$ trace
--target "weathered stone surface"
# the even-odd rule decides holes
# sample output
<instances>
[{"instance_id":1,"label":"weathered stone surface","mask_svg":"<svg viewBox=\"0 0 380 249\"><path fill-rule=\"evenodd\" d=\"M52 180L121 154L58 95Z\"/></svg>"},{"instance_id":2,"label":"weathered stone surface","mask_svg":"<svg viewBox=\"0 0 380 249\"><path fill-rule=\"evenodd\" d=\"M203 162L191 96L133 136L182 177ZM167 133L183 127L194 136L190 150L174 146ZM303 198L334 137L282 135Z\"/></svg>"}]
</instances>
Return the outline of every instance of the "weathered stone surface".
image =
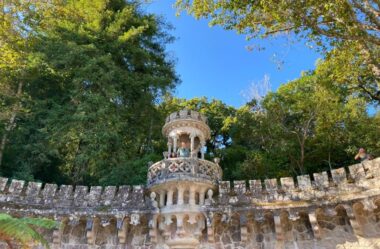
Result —
<instances>
[{"instance_id":1,"label":"weathered stone surface","mask_svg":"<svg viewBox=\"0 0 380 249\"><path fill-rule=\"evenodd\" d=\"M355 181L359 181L365 178L366 176L366 171L364 165L364 164L359 163L361 164L358 164L352 165L348 167L349 169L350 175Z\"/></svg>"},{"instance_id":2,"label":"weathered stone surface","mask_svg":"<svg viewBox=\"0 0 380 249\"><path fill-rule=\"evenodd\" d=\"M102 193L102 189L104 189L100 186L91 186L90 191L90 192L86 197L87 202L88 200L88 205L93 206L95 206L99 204L100 198Z\"/></svg>"},{"instance_id":3,"label":"weathered stone surface","mask_svg":"<svg viewBox=\"0 0 380 249\"><path fill-rule=\"evenodd\" d=\"M86 186L77 186L75 187L74 196L74 205L77 206L86 207L87 205L87 201L85 200L85 196L87 196L88 192L88 187Z\"/></svg>"},{"instance_id":4,"label":"weathered stone surface","mask_svg":"<svg viewBox=\"0 0 380 249\"><path fill-rule=\"evenodd\" d=\"M339 168L337 169L331 170L332 180L333 178L334 183L339 184L343 184L347 182L346 173L345 169L343 168Z\"/></svg>"},{"instance_id":5,"label":"weathered stone surface","mask_svg":"<svg viewBox=\"0 0 380 249\"><path fill-rule=\"evenodd\" d=\"M229 193L231 188L230 186L230 182L228 181L221 181L219 185L219 195L221 196L225 195Z\"/></svg>"},{"instance_id":6,"label":"weathered stone surface","mask_svg":"<svg viewBox=\"0 0 380 249\"><path fill-rule=\"evenodd\" d=\"M122 202L123 203L127 201L130 195L131 189L131 187L129 186L120 186L118 189L117 193L116 198L118 202Z\"/></svg>"},{"instance_id":7,"label":"weathered stone surface","mask_svg":"<svg viewBox=\"0 0 380 249\"><path fill-rule=\"evenodd\" d=\"M0 177L0 192L4 192L8 181L8 178Z\"/></svg>"},{"instance_id":8,"label":"weathered stone surface","mask_svg":"<svg viewBox=\"0 0 380 249\"><path fill-rule=\"evenodd\" d=\"M41 189L42 183L33 182L29 182L26 190L26 197L29 198L36 198L38 196Z\"/></svg>"},{"instance_id":9,"label":"weathered stone surface","mask_svg":"<svg viewBox=\"0 0 380 249\"><path fill-rule=\"evenodd\" d=\"M140 185L136 185L132 187L132 193L131 200L134 205L136 205L137 208L144 206L144 200L145 202L144 195L144 186Z\"/></svg>"},{"instance_id":10,"label":"weathered stone surface","mask_svg":"<svg viewBox=\"0 0 380 249\"><path fill-rule=\"evenodd\" d=\"M61 206L71 206L71 204L73 197L73 186L69 185L61 185L59 188L57 195L57 202L61 204L63 205Z\"/></svg>"},{"instance_id":11,"label":"weathered stone surface","mask_svg":"<svg viewBox=\"0 0 380 249\"><path fill-rule=\"evenodd\" d=\"M297 176L298 188L302 189L300 190L304 190L306 191L311 188L311 180L309 175L299 175L301 176Z\"/></svg>"},{"instance_id":12,"label":"weathered stone surface","mask_svg":"<svg viewBox=\"0 0 380 249\"><path fill-rule=\"evenodd\" d=\"M313 175L314 179L314 185L319 188L321 189L329 187L329 181L328 177L327 172L323 171L325 172L318 173L314 173Z\"/></svg>"},{"instance_id":13,"label":"weathered stone surface","mask_svg":"<svg viewBox=\"0 0 380 249\"><path fill-rule=\"evenodd\" d=\"M367 175L371 177L379 177L380 175L380 158L376 158L372 160L367 160L363 162L364 166L368 171L368 173Z\"/></svg>"},{"instance_id":14,"label":"weathered stone surface","mask_svg":"<svg viewBox=\"0 0 380 249\"><path fill-rule=\"evenodd\" d=\"M101 198L102 200L102 204L106 205L110 205L115 198L116 192L116 186L108 186L106 187L105 188L103 194Z\"/></svg>"},{"instance_id":15,"label":"weathered stone surface","mask_svg":"<svg viewBox=\"0 0 380 249\"><path fill-rule=\"evenodd\" d=\"M237 195L241 195L245 193L246 193L246 185L245 181L234 181L234 189L235 193L239 194Z\"/></svg>"},{"instance_id":16,"label":"weathered stone surface","mask_svg":"<svg viewBox=\"0 0 380 249\"><path fill-rule=\"evenodd\" d=\"M294 180L293 177L282 177L284 178L280 178L281 185L282 189L285 189L283 190L287 191L291 190L295 188Z\"/></svg>"},{"instance_id":17,"label":"weathered stone surface","mask_svg":"<svg viewBox=\"0 0 380 249\"><path fill-rule=\"evenodd\" d=\"M45 185L42 191L41 192L43 199L47 200L51 200L55 197L58 186L55 184L45 184Z\"/></svg>"},{"instance_id":18,"label":"weathered stone surface","mask_svg":"<svg viewBox=\"0 0 380 249\"><path fill-rule=\"evenodd\" d=\"M256 196L256 197L261 195L262 193L262 184L261 180L251 180L249 181L250 189L251 193L255 196Z\"/></svg>"},{"instance_id":19,"label":"weathered stone surface","mask_svg":"<svg viewBox=\"0 0 380 249\"><path fill-rule=\"evenodd\" d=\"M269 191L276 191L278 187L277 184L277 179L273 178L275 179L265 179L264 183L265 185L266 190Z\"/></svg>"},{"instance_id":20,"label":"weathered stone surface","mask_svg":"<svg viewBox=\"0 0 380 249\"><path fill-rule=\"evenodd\" d=\"M21 180L12 180L12 181L9 187L8 192L13 195L19 195L23 189L25 182Z\"/></svg>"}]
</instances>

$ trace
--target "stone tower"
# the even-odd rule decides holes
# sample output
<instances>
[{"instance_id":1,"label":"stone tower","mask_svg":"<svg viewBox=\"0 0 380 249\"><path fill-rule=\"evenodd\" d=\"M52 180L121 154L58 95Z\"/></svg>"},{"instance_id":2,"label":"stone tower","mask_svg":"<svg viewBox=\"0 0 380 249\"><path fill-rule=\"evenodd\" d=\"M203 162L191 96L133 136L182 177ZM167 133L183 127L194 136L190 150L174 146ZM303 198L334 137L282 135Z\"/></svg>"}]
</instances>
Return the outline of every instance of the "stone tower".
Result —
<instances>
[{"instance_id":1,"label":"stone tower","mask_svg":"<svg viewBox=\"0 0 380 249\"><path fill-rule=\"evenodd\" d=\"M212 196L222 175L222 171L218 164L210 161L204 160L204 148L206 140L210 138L210 129L207 124L207 118L195 111L182 110L182 111L172 113L167 119L162 131L168 142L168 151L163 153L165 159L150 166L148 173L148 187L151 192L151 198L154 199L157 195L159 201L155 204L157 208L157 212L152 219L151 230L157 243L164 242L171 248L176 249L192 249L197 247L200 243L207 222L202 207L206 202L212 202Z\"/></svg>"}]
</instances>

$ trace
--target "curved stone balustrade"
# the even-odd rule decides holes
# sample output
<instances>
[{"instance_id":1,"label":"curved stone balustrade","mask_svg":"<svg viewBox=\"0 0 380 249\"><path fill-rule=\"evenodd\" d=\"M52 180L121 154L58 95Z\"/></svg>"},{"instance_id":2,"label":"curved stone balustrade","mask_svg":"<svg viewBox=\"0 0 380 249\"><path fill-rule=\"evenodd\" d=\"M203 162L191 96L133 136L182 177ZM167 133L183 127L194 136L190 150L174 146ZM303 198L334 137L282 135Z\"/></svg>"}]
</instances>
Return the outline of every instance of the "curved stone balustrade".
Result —
<instances>
[{"instance_id":1,"label":"curved stone balustrade","mask_svg":"<svg viewBox=\"0 0 380 249\"><path fill-rule=\"evenodd\" d=\"M161 183L164 181L169 181L174 178L175 179L182 177L189 177L193 180L199 179L200 180L207 180L211 181L216 184L221 180L222 176L222 171L219 165L209 161L201 159L195 158L169 158L156 163L151 166L148 171L148 186L150 186Z\"/></svg>"}]
</instances>

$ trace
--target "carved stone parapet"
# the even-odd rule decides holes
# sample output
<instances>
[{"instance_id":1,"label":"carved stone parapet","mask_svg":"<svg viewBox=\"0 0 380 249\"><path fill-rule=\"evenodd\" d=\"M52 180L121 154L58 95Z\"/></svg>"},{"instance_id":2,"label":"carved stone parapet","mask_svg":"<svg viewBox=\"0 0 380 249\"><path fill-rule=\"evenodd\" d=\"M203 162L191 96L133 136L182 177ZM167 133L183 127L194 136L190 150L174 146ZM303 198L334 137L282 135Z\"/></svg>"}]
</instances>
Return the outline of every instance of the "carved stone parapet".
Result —
<instances>
[{"instance_id":1,"label":"carved stone parapet","mask_svg":"<svg viewBox=\"0 0 380 249\"><path fill-rule=\"evenodd\" d=\"M216 183L221 179L222 175L222 171L219 165L209 161L196 158L171 158L156 163L151 166L148 171L148 186L159 184L167 180L179 178L188 177L195 179L206 180Z\"/></svg>"}]
</instances>

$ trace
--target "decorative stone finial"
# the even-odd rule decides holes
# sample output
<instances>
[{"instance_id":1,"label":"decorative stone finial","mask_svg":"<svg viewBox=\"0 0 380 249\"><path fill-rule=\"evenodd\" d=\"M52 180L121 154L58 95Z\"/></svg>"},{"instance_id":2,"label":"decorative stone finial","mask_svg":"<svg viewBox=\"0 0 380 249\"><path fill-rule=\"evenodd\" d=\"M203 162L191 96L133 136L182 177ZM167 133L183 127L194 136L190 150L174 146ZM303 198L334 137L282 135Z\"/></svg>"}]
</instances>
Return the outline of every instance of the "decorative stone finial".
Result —
<instances>
[{"instance_id":1,"label":"decorative stone finial","mask_svg":"<svg viewBox=\"0 0 380 249\"><path fill-rule=\"evenodd\" d=\"M207 205L211 205L213 202L213 198L212 200L213 194L213 190L211 189L210 188L207 192L207 199L205 200L205 204Z\"/></svg>"},{"instance_id":2,"label":"decorative stone finial","mask_svg":"<svg viewBox=\"0 0 380 249\"><path fill-rule=\"evenodd\" d=\"M130 224L135 225L141 224L140 223L140 215L138 214L132 214L131 217Z\"/></svg>"}]
</instances>

